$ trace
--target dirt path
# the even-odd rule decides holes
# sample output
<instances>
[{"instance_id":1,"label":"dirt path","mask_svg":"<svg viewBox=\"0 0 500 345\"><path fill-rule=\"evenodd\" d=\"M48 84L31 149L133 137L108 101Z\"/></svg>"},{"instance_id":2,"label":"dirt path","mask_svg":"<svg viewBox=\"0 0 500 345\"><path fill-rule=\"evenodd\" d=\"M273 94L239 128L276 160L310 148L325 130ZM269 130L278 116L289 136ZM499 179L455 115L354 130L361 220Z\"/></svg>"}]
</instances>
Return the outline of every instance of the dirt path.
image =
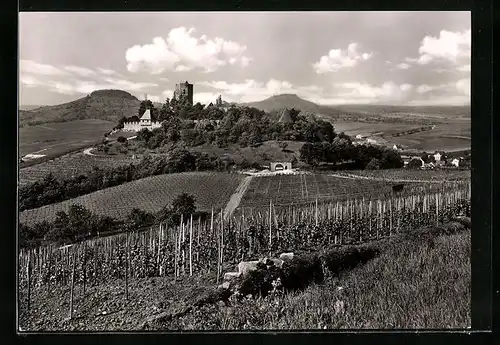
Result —
<instances>
[{"instance_id":1,"label":"dirt path","mask_svg":"<svg viewBox=\"0 0 500 345\"><path fill-rule=\"evenodd\" d=\"M239 185L236 190L231 197L224 211L224 217L227 217L233 213L234 211L238 206L250 183L253 178L253 176L246 176Z\"/></svg>"},{"instance_id":2,"label":"dirt path","mask_svg":"<svg viewBox=\"0 0 500 345\"><path fill-rule=\"evenodd\" d=\"M393 182L397 183L402 182L426 183L435 183L442 184L443 182L444 181L430 180L423 180L401 179L390 179L371 177L363 176L352 174L347 174L347 173L343 175L337 174L330 174L330 176L347 179L360 179L377 181L388 182Z\"/></svg>"}]
</instances>

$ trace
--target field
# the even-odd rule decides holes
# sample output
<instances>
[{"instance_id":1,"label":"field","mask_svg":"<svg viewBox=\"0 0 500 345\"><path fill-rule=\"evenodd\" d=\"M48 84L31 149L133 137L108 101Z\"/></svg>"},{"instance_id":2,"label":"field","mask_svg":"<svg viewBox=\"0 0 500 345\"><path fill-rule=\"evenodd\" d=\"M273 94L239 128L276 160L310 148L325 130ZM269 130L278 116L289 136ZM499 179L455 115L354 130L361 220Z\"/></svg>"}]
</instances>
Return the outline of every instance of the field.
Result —
<instances>
[{"instance_id":1,"label":"field","mask_svg":"<svg viewBox=\"0 0 500 345\"><path fill-rule=\"evenodd\" d=\"M341 178L334 175L346 175L345 174L317 174L283 175L254 177L240 203L240 208L255 207L265 207L271 198L276 205L283 205L312 202L316 200L341 200L349 198L364 198L384 196L392 193L393 181L389 181L349 178ZM392 173L395 178L403 180L418 179L423 181L433 174L428 174L424 171L419 171L415 173L402 170L396 170ZM413 182L403 188L405 192L423 188L428 189L434 188L438 190L441 184L432 184L425 182ZM379 176L383 175L387 171L380 171Z\"/></svg>"},{"instance_id":2,"label":"field","mask_svg":"<svg viewBox=\"0 0 500 345\"><path fill-rule=\"evenodd\" d=\"M226 148L219 148L214 145L204 145L192 148L193 150L199 152L212 153L222 157L226 156L232 158L238 165L244 159L250 162L256 162L263 165L269 165L271 161L289 161L295 156L298 162L299 166L304 164L300 160L300 153L299 151L303 144L303 142L291 141L285 141L288 145L284 151L276 141L267 141L256 147L240 147L234 144Z\"/></svg>"},{"instance_id":3,"label":"field","mask_svg":"<svg viewBox=\"0 0 500 345\"><path fill-rule=\"evenodd\" d=\"M425 180L430 181L450 181L471 180L471 170L442 169L430 170L393 169L389 169L387 170L358 170L346 172L335 172L336 175L357 176L378 179L383 179L393 181Z\"/></svg>"},{"instance_id":4,"label":"field","mask_svg":"<svg viewBox=\"0 0 500 345\"><path fill-rule=\"evenodd\" d=\"M194 195L197 209L207 211L212 208L217 209L224 208L244 176L237 174L199 172L189 172L154 176L102 190L66 201L21 212L19 218L20 223L31 224L45 220L53 220L57 212L62 210L68 211L70 204L79 204L98 214L122 219L127 216L134 207L150 212L156 212L171 202L175 197L184 192Z\"/></svg>"},{"instance_id":5,"label":"field","mask_svg":"<svg viewBox=\"0 0 500 345\"><path fill-rule=\"evenodd\" d=\"M373 133L377 133L381 132L386 133L394 133L406 131L411 129L415 129L423 127L420 125L404 124L382 123L374 123L352 122L345 122L341 121L332 123L334 127L336 133L344 132L348 135L354 137L359 134L364 135L369 135Z\"/></svg>"},{"instance_id":6,"label":"field","mask_svg":"<svg viewBox=\"0 0 500 345\"><path fill-rule=\"evenodd\" d=\"M387 139L397 144L403 145L421 151L433 152L434 151L449 151L470 149L471 145L471 133L470 122L465 126L443 125L437 126L434 130L388 138Z\"/></svg>"},{"instance_id":7,"label":"field","mask_svg":"<svg viewBox=\"0 0 500 345\"><path fill-rule=\"evenodd\" d=\"M51 173L57 178L66 178L91 171L95 167L101 168L121 166L139 162L139 160L124 156L114 157L102 157L86 155L82 153L76 153L67 155L34 165L23 168L19 170L19 182L21 186L35 181L44 178L47 174Z\"/></svg>"},{"instance_id":8,"label":"field","mask_svg":"<svg viewBox=\"0 0 500 345\"><path fill-rule=\"evenodd\" d=\"M35 153L46 155L57 155L72 148L76 149L91 146L95 143L103 139L106 132L112 129L115 124L108 121L93 119L77 120L73 121L21 127L19 130L19 155L23 156L30 153Z\"/></svg>"}]
</instances>

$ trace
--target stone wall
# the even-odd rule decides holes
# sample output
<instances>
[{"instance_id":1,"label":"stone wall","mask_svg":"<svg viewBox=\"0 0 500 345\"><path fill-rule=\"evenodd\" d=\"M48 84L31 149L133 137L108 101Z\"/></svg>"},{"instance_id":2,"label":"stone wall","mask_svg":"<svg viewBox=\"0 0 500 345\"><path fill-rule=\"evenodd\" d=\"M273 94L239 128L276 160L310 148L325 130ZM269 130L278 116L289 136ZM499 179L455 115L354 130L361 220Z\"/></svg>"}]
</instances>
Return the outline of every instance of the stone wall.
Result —
<instances>
[{"instance_id":1,"label":"stone wall","mask_svg":"<svg viewBox=\"0 0 500 345\"><path fill-rule=\"evenodd\" d=\"M123 131L130 131L137 132L145 128L149 129L150 130L162 127L160 122L152 122L148 125L141 124L140 122L125 122L124 125Z\"/></svg>"}]
</instances>

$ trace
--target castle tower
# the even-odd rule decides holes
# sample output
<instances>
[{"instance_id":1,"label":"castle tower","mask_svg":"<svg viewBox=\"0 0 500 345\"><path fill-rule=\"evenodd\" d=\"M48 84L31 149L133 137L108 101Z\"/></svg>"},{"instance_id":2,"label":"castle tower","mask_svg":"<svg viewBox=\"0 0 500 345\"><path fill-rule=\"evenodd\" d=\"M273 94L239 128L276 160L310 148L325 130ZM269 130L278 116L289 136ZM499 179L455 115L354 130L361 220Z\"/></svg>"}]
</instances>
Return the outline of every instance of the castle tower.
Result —
<instances>
[{"instance_id":1,"label":"castle tower","mask_svg":"<svg viewBox=\"0 0 500 345\"><path fill-rule=\"evenodd\" d=\"M177 84L176 85L174 93L174 97L178 100L182 97L187 97L187 102L191 105L193 105L193 87L194 85L189 83L187 80L186 82Z\"/></svg>"}]
</instances>

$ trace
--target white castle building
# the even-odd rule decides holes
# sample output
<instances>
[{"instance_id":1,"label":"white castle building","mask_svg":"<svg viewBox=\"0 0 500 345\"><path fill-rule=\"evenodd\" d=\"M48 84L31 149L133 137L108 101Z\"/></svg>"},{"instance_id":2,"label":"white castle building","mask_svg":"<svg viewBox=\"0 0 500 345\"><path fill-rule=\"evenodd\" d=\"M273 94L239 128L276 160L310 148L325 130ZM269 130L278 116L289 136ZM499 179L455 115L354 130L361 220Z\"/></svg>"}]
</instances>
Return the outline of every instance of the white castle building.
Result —
<instances>
[{"instance_id":1,"label":"white castle building","mask_svg":"<svg viewBox=\"0 0 500 345\"><path fill-rule=\"evenodd\" d=\"M152 122L151 119L151 114L150 109L146 109L144 113L138 122L125 122L124 125L123 131L127 131L138 132L146 127L148 130L152 130L157 128L161 128L161 123L159 122Z\"/></svg>"}]
</instances>

